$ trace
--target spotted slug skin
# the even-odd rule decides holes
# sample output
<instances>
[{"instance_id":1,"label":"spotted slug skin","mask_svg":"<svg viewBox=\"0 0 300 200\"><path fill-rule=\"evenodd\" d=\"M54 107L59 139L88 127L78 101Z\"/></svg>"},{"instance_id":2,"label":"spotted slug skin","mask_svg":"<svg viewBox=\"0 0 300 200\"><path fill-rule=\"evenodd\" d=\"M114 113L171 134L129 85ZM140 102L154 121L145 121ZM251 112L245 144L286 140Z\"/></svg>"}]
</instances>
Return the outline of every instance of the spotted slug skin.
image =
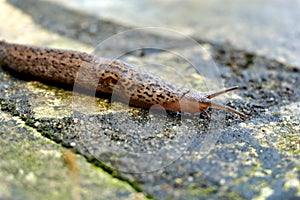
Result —
<instances>
[{"instance_id":1,"label":"spotted slug skin","mask_svg":"<svg viewBox=\"0 0 300 200\"><path fill-rule=\"evenodd\" d=\"M145 72L129 64L119 60L113 60L99 57L78 51L55 49L31 46L9 43L0 40L0 64L17 72L37 77L40 79L66 85L74 85L75 81L78 87L89 90L96 90L96 92L107 93L116 95L124 100L128 100L131 105L148 109L155 105L160 105L160 107L171 111L193 113L203 112L207 115L206 108L212 107L228 111L236 114L245 119L247 116L229 107L216 103L210 99L216 96L237 89L237 87L228 88L223 90L202 95L194 91L171 84L151 74Z\"/></svg>"}]
</instances>

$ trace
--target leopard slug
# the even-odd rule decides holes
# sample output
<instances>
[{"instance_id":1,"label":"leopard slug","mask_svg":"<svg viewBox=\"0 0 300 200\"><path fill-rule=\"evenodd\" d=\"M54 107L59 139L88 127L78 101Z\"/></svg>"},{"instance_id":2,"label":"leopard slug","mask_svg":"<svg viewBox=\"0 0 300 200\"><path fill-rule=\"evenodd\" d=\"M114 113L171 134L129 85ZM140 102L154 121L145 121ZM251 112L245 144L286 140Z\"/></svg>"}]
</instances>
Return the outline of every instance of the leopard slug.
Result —
<instances>
[{"instance_id":1,"label":"leopard slug","mask_svg":"<svg viewBox=\"0 0 300 200\"><path fill-rule=\"evenodd\" d=\"M192 90L174 85L119 60L115 60L102 58L89 54L77 51L46 48L16 44L0 41L0 61L1 65L20 73L34 76L40 79L66 85L74 85L75 82L81 88L98 92L103 93L115 94L122 99L129 99L129 103L134 106L148 109L155 105L170 111L193 113L204 112L209 117L206 111L208 107L211 107L224 110L238 115L244 119L248 119L246 115L234 109L216 102L211 99L221 94L237 89L237 86L229 88L223 90L202 95ZM78 82L79 73L84 78ZM97 80L94 84L92 80Z\"/></svg>"}]
</instances>

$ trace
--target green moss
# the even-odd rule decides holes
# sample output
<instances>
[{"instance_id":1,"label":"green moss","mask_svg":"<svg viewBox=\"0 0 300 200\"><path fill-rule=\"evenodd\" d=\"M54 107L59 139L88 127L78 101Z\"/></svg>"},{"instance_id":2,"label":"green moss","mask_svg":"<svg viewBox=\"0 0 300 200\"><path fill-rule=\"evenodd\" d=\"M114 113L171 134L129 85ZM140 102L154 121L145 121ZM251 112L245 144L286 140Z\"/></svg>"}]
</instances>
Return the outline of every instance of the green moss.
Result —
<instances>
[{"instance_id":1,"label":"green moss","mask_svg":"<svg viewBox=\"0 0 300 200\"><path fill-rule=\"evenodd\" d=\"M244 200L244 198L240 196L241 195L234 192L229 192L228 195L228 199L240 200Z\"/></svg>"},{"instance_id":2,"label":"green moss","mask_svg":"<svg viewBox=\"0 0 300 200\"><path fill-rule=\"evenodd\" d=\"M300 151L299 142L300 144L299 134L296 127L291 126L286 124L286 126L281 129L280 130L280 137L283 138L279 141L278 142L276 146L279 148L282 153L286 153L291 155L296 154L300 155Z\"/></svg>"},{"instance_id":3,"label":"green moss","mask_svg":"<svg viewBox=\"0 0 300 200\"><path fill-rule=\"evenodd\" d=\"M204 197L211 194L216 192L218 189L218 187L216 186L207 187L203 188L199 187L199 185L195 183L188 185L187 194L187 196L192 197L190 198L195 197L199 197L203 196Z\"/></svg>"},{"instance_id":4,"label":"green moss","mask_svg":"<svg viewBox=\"0 0 300 200\"><path fill-rule=\"evenodd\" d=\"M28 127L21 121L16 122L12 119L7 120L6 116L1 118L0 112L0 132L5 133L0 135L0 155L1 159L0 166L0 180L6 180L0 182L1 186L8 188L8 191L14 191L10 194L15 199L74 199L73 191L75 186L70 175L70 171L61 156L65 149L60 145L46 139L33 129ZM119 194L122 198L129 199L135 199L135 195L142 199L146 198L141 194L136 193L128 183L112 177L101 169L90 164L81 156L77 155L75 161L80 171L76 175L80 181L78 189L83 199L98 199L100 195L105 199L119 199ZM47 133L52 132L52 130Z\"/></svg>"},{"instance_id":5,"label":"green moss","mask_svg":"<svg viewBox=\"0 0 300 200\"><path fill-rule=\"evenodd\" d=\"M88 161L101 168L105 171L112 175L113 177L125 182L126 182L130 185L138 192L142 192L143 190L141 186L136 182L128 179L123 176L118 172L112 168L102 163L95 159L88 159ZM148 198L151 198L151 196L148 196Z\"/></svg>"}]
</instances>

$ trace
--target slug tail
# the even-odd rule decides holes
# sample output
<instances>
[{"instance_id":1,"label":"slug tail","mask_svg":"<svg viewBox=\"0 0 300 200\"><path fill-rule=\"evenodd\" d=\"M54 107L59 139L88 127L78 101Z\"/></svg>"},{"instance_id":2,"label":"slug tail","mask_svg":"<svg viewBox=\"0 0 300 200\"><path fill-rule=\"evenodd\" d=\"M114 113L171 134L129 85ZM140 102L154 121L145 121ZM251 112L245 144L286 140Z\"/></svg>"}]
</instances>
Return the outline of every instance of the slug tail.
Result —
<instances>
[{"instance_id":1,"label":"slug tail","mask_svg":"<svg viewBox=\"0 0 300 200\"><path fill-rule=\"evenodd\" d=\"M0 65L3 63L1 63L5 54L5 48L6 42L4 40L0 40Z\"/></svg>"}]
</instances>

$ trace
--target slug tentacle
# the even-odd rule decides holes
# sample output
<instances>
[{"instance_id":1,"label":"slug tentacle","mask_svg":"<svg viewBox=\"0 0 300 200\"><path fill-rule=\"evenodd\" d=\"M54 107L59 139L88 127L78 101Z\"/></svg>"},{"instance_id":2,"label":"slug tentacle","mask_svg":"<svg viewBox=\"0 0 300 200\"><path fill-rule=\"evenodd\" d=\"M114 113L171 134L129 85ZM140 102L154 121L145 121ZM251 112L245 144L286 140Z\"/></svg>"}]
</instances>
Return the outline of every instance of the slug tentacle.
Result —
<instances>
[{"instance_id":1,"label":"slug tentacle","mask_svg":"<svg viewBox=\"0 0 300 200\"><path fill-rule=\"evenodd\" d=\"M215 93L215 91L202 95L206 98L211 99L222 94L238 89L240 88L237 86L233 86L233 87L222 89L224 90L216 91Z\"/></svg>"},{"instance_id":2,"label":"slug tentacle","mask_svg":"<svg viewBox=\"0 0 300 200\"><path fill-rule=\"evenodd\" d=\"M246 120L247 116L229 107L216 103L210 99L238 88L237 86L215 92L211 92L203 95L189 89L176 86L148 73L142 71L127 63L117 60L112 60L98 57L85 53L76 51L46 48L31 46L8 43L4 41L0 41L0 59L1 65L6 66L11 69L20 73L32 75L40 79L73 86L76 81L77 86L89 90L96 90L96 92L109 93L114 93L122 99L128 99L131 105L148 109L157 104L167 110L181 112L195 113L199 112L203 112L209 116L205 110L209 107L220 109L236 114ZM77 75L80 71L80 76Z\"/></svg>"},{"instance_id":3,"label":"slug tentacle","mask_svg":"<svg viewBox=\"0 0 300 200\"><path fill-rule=\"evenodd\" d=\"M216 102L211 101L208 105L210 107L219 109L227 111L238 115L244 119L245 120L249 118L244 114L234 109L233 109L230 107L216 103Z\"/></svg>"},{"instance_id":4,"label":"slug tentacle","mask_svg":"<svg viewBox=\"0 0 300 200\"><path fill-rule=\"evenodd\" d=\"M245 119L249 118L244 114L227 106L223 105L220 104L210 99L224 93L234 90L239 88L236 86L233 87L227 88L223 90L204 95L203 96L193 91L190 91L187 93L181 98L176 102L170 102L163 106L168 110L171 110L181 112L186 112L194 114L195 113L199 112L203 112L210 118L209 114L206 111L208 107L216 108L219 109L227 111L238 115L244 119Z\"/></svg>"}]
</instances>

